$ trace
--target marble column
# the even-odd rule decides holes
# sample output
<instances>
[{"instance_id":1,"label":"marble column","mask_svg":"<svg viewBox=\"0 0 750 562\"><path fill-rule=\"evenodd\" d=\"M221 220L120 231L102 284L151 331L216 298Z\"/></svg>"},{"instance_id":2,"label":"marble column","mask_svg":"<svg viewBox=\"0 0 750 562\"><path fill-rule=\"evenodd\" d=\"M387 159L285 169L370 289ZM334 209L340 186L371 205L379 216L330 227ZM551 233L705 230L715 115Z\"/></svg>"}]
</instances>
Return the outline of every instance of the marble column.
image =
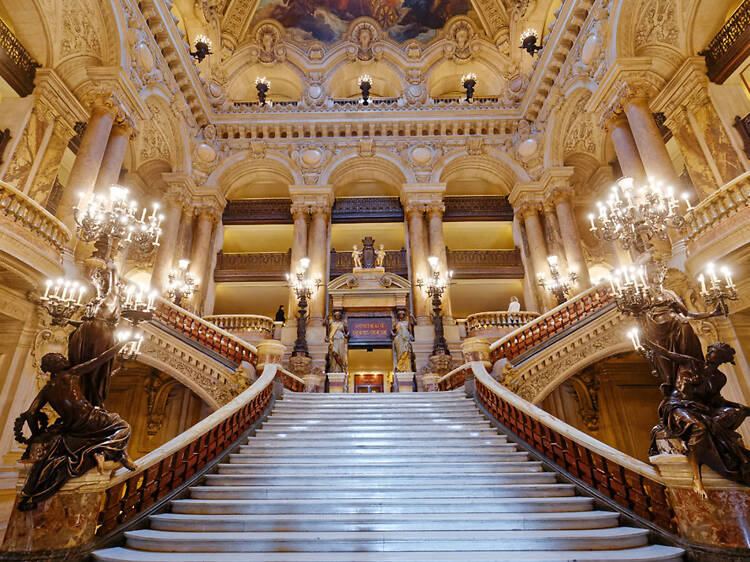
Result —
<instances>
[{"instance_id":1,"label":"marble column","mask_svg":"<svg viewBox=\"0 0 750 562\"><path fill-rule=\"evenodd\" d=\"M65 189L57 208L57 217L72 230L74 229L73 208L79 201L81 193L89 195L93 192L114 120L114 109L103 102L94 106L84 134Z\"/></svg>"},{"instance_id":2,"label":"marble column","mask_svg":"<svg viewBox=\"0 0 750 562\"><path fill-rule=\"evenodd\" d=\"M537 312L540 310L539 297L537 293L536 276L533 265L531 261L530 249L523 219L518 213L514 213L514 237L516 232L520 242L520 249L521 259L524 269L524 278L523 282L524 298L523 310Z\"/></svg>"},{"instance_id":3,"label":"marble column","mask_svg":"<svg viewBox=\"0 0 750 562\"><path fill-rule=\"evenodd\" d=\"M568 269L568 264L565 249L561 238L560 227L554 203L551 201L547 201L542 205L545 235L548 250L550 255L554 255L558 257L558 263L561 273L565 274Z\"/></svg>"},{"instance_id":4,"label":"marble column","mask_svg":"<svg viewBox=\"0 0 750 562\"><path fill-rule=\"evenodd\" d=\"M448 268L447 253L443 229L443 215L445 208L444 203L435 203L427 206L427 220L429 235L429 255L438 257L440 271L447 276ZM452 311L450 295L450 287L446 287L442 300L443 306L443 312L447 322L452 322Z\"/></svg>"},{"instance_id":5,"label":"marble column","mask_svg":"<svg viewBox=\"0 0 750 562\"><path fill-rule=\"evenodd\" d=\"M176 254L182 211L182 198L180 193L170 190L165 197L163 212L165 217L162 223L162 235L160 239L160 245L156 253L151 278L151 287L160 292L164 291L168 282L168 276L175 263L175 258L180 259Z\"/></svg>"},{"instance_id":6,"label":"marble column","mask_svg":"<svg viewBox=\"0 0 750 562\"><path fill-rule=\"evenodd\" d=\"M298 204L292 203L291 212L294 221L293 240L291 251L290 268L289 274L295 276L300 259L307 256L308 226L310 219L309 206L302 204ZM297 303L297 298L291 285L289 291L289 302L287 308L287 325L296 325Z\"/></svg>"},{"instance_id":7,"label":"marble column","mask_svg":"<svg viewBox=\"0 0 750 562\"><path fill-rule=\"evenodd\" d=\"M531 204L521 210L528 239L531 257L534 270L537 276L543 275L544 277L549 278L549 268L547 260L548 251L546 245L543 229L538 213L537 205ZM546 311L556 306L556 299L547 291L541 288L539 290L540 299Z\"/></svg>"},{"instance_id":8,"label":"marble column","mask_svg":"<svg viewBox=\"0 0 750 562\"><path fill-rule=\"evenodd\" d=\"M642 162L647 175L668 184L678 186L679 182L675 170L659 129L650 110L647 99L642 96L636 95L623 100L623 107Z\"/></svg>"},{"instance_id":9,"label":"marble column","mask_svg":"<svg viewBox=\"0 0 750 562\"><path fill-rule=\"evenodd\" d=\"M428 275L427 268L428 249L426 227L424 216L424 204L410 203L405 207L405 212L408 223L409 244L412 278L412 294L415 316L418 324L425 325L430 323L428 304L424 292L417 284L418 279L426 280Z\"/></svg>"},{"instance_id":10,"label":"marble column","mask_svg":"<svg viewBox=\"0 0 750 562\"><path fill-rule=\"evenodd\" d=\"M326 265L328 261L329 248L328 235L328 225L331 207L326 203L319 203L311 207L311 217L308 240L307 255L310 260L310 275L313 280L318 279L325 284L326 276ZM310 306L310 322L319 325L324 321L327 295L326 286L322 285L313 295Z\"/></svg>"},{"instance_id":11,"label":"marble column","mask_svg":"<svg viewBox=\"0 0 750 562\"><path fill-rule=\"evenodd\" d=\"M177 240L177 244L175 248L175 259L189 259L193 235L194 210L190 203L186 201L182 205Z\"/></svg>"},{"instance_id":12,"label":"marble column","mask_svg":"<svg viewBox=\"0 0 750 562\"><path fill-rule=\"evenodd\" d=\"M207 264L209 263L209 256L212 238L213 227L216 221L216 211L209 207L202 207L197 209L197 219L195 228L190 256L190 271L198 280L201 286L205 286L207 282L205 278Z\"/></svg>"},{"instance_id":13,"label":"marble column","mask_svg":"<svg viewBox=\"0 0 750 562\"><path fill-rule=\"evenodd\" d=\"M569 271L575 271L578 275L578 289L585 290L591 287L591 282L588 269L584 255L577 223L572 207L569 193L565 192L556 193L554 198L561 236L565 251Z\"/></svg>"},{"instance_id":14,"label":"marble column","mask_svg":"<svg viewBox=\"0 0 750 562\"><path fill-rule=\"evenodd\" d=\"M620 113L613 113L607 121L605 126L609 132L623 175L634 178L637 184L645 181L645 171L632 133L624 114Z\"/></svg>"},{"instance_id":15,"label":"marble column","mask_svg":"<svg viewBox=\"0 0 750 562\"><path fill-rule=\"evenodd\" d=\"M95 191L99 193L106 193L111 185L117 184L122 166L125 157L129 142L132 138L133 132L132 128L126 121L119 121L113 124L102 160L97 178Z\"/></svg>"}]
</instances>

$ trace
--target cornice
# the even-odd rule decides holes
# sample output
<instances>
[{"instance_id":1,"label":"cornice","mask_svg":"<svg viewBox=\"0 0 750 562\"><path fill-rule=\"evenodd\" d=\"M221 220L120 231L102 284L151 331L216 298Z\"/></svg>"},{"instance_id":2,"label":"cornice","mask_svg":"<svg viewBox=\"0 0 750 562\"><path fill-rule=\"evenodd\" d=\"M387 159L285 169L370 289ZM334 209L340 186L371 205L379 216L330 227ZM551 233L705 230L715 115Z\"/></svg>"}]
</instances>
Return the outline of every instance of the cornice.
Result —
<instances>
[{"instance_id":1,"label":"cornice","mask_svg":"<svg viewBox=\"0 0 750 562\"><path fill-rule=\"evenodd\" d=\"M118 103L118 111L122 113L122 117L132 124L150 117L151 113L142 97L122 68L118 67L88 67L85 72L99 94L114 96Z\"/></svg>"},{"instance_id":2,"label":"cornice","mask_svg":"<svg viewBox=\"0 0 750 562\"><path fill-rule=\"evenodd\" d=\"M673 113L681 108L708 101L707 85L709 81L704 57L694 56L686 59L670 80L652 101L651 107L654 112L662 112L668 117Z\"/></svg>"},{"instance_id":3,"label":"cornice","mask_svg":"<svg viewBox=\"0 0 750 562\"><path fill-rule=\"evenodd\" d=\"M433 208L437 205L442 206L443 197L445 193L446 187L445 183L440 182L438 183L407 183L402 185L401 194L401 202L407 212L417 207L421 210L427 210L428 207Z\"/></svg>"},{"instance_id":4,"label":"cornice","mask_svg":"<svg viewBox=\"0 0 750 562\"><path fill-rule=\"evenodd\" d=\"M302 185L298 184L289 186L289 192L292 205L298 210L303 206L311 209L316 209L320 207L331 209L335 200L333 190L333 186L329 184L321 185Z\"/></svg>"},{"instance_id":5,"label":"cornice","mask_svg":"<svg viewBox=\"0 0 750 562\"><path fill-rule=\"evenodd\" d=\"M87 122L89 114L55 71L49 68L41 68L36 70L34 96L51 108L55 115L65 126L69 135L75 135L74 129L76 122Z\"/></svg>"},{"instance_id":6,"label":"cornice","mask_svg":"<svg viewBox=\"0 0 750 562\"><path fill-rule=\"evenodd\" d=\"M573 190L570 181L575 171L573 167L568 166L564 167L549 168L545 169L540 181L544 195L544 200L553 200L561 194L568 194Z\"/></svg>"},{"instance_id":7,"label":"cornice","mask_svg":"<svg viewBox=\"0 0 750 562\"><path fill-rule=\"evenodd\" d=\"M618 58L611 64L599 83L597 88L586 103L584 111L598 113L606 110L608 106L615 102L623 82L640 82L645 81L645 75L652 75L652 60L648 57L636 57L632 58Z\"/></svg>"},{"instance_id":8,"label":"cornice","mask_svg":"<svg viewBox=\"0 0 750 562\"><path fill-rule=\"evenodd\" d=\"M529 204L541 204L544 200L544 189L542 183L538 182L517 182L513 187L508 198L515 211Z\"/></svg>"}]
</instances>

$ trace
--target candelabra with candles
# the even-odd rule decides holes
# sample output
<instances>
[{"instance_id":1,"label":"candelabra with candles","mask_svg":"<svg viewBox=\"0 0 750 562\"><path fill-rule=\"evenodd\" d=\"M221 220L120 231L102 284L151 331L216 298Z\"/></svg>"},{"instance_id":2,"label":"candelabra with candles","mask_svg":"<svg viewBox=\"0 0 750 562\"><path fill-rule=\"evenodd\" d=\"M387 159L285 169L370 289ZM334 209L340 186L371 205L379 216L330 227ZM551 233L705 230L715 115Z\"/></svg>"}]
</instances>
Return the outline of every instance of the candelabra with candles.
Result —
<instances>
[{"instance_id":1,"label":"candelabra with candles","mask_svg":"<svg viewBox=\"0 0 750 562\"><path fill-rule=\"evenodd\" d=\"M365 106L369 105L370 90L371 90L373 83L372 79L368 74L364 74L359 77L357 83L362 95L360 103Z\"/></svg>"},{"instance_id":2,"label":"candelabra with candles","mask_svg":"<svg viewBox=\"0 0 750 562\"><path fill-rule=\"evenodd\" d=\"M77 312L87 305L82 300L86 290L86 286L78 281L73 281L59 278L55 280L47 280L43 296L38 299L39 304L50 314L52 325L61 326L67 324L68 320Z\"/></svg>"},{"instance_id":3,"label":"candelabra with candles","mask_svg":"<svg viewBox=\"0 0 750 562\"><path fill-rule=\"evenodd\" d=\"M563 277L558 267L558 257L555 255L549 255L547 259L549 266L551 279L547 280L542 272L538 273L538 284L544 289L550 292L556 297L558 305L563 304L575 285L578 279L578 274L572 270L568 274L567 279Z\"/></svg>"},{"instance_id":4,"label":"candelabra with candles","mask_svg":"<svg viewBox=\"0 0 750 562\"><path fill-rule=\"evenodd\" d=\"M131 322L135 326L139 323L151 319L155 308L155 301L157 292L147 287L132 284L120 283L118 288L119 294L119 299L122 316Z\"/></svg>"},{"instance_id":5,"label":"candelabra with candles","mask_svg":"<svg viewBox=\"0 0 750 562\"><path fill-rule=\"evenodd\" d=\"M168 275L168 283L166 289L167 296L175 305L180 306L184 299L190 299L193 295L199 283L198 279L188 271L189 260L184 259L178 261L178 267L172 270Z\"/></svg>"},{"instance_id":6,"label":"candelabra with candles","mask_svg":"<svg viewBox=\"0 0 750 562\"><path fill-rule=\"evenodd\" d=\"M606 202L597 201L598 215L589 214L590 230L596 238L608 241L619 240L625 250L632 248L640 252L645 252L649 241L656 237L664 240L668 240L668 229L678 229L686 225L686 218L679 212L682 205L676 197L672 186L666 186L650 177L646 185L636 188L633 178L623 177L614 185ZM692 209L687 194L683 194L682 198L688 211Z\"/></svg>"},{"instance_id":7,"label":"candelabra with candles","mask_svg":"<svg viewBox=\"0 0 750 562\"><path fill-rule=\"evenodd\" d=\"M164 216L158 213L159 205L155 203L151 214L147 216L147 209L143 208L140 219L137 215L137 202L128 200L128 190L119 186L111 186L109 197L100 194L92 197L81 196L78 205L73 208L76 233L81 240L94 243L96 250L93 257L106 260L114 253L126 247L135 247L142 255L150 253L157 246L161 230L160 226Z\"/></svg>"},{"instance_id":8,"label":"candelabra with candles","mask_svg":"<svg viewBox=\"0 0 750 562\"><path fill-rule=\"evenodd\" d=\"M119 359L122 361L131 361L137 358L141 348L143 340L143 334L138 330L125 328L118 330L115 334L115 338L118 343L125 343L125 345L118 354Z\"/></svg>"},{"instance_id":9,"label":"candelabra with candles","mask_svg":"<svg viewBox=\"0 0 750 562\"><path fill-rule=\"evenodd\" d=\"M265 78L267 77L257 77L255 81L255 86L258 94L258 98L260 106L264 106L268 105L269 107L272 105L269 99L267 102L267 94L270 89L271 81Z\"/></svg>"},{"instance_id":10,"label":"candelabra with candles","mask_svg":"<svg viewBox=\"0 0 750 562\"><path fill-rule=\"evenodd\" d=\"M196 50L188 53L199 62L198 63L202 62L206 56L213 54L211 50L212 43L210 39L205 35L200 34L196 36L194 44Z\"/></svg>"},{"instance_id":11,"label":"candelabra with candles","mask_svg":"<svg viewBox=\"0 0 750 562\"><path fill-rule=\"evenodd\" d=\"M727 267L721 267L720 272L724 279L719 279L716 273L716 268L713 263L709 263L706 267L706 274L701 273L698 278L701 287L700 294L708 308L720 307L724 315L728 317L729 311L727 301L733 301L738 300L738 295L736 286L733 282L730 271ZM706 282L708 278L708 286Z\"/></svg>"},{"instance_id":12,"label":"candelabra with candles","mask_svg":"<svg viewBox=\"0 0 750 562\"><path fill-rule=\"evenodd\" d=\"M287 274L287 280L293 289L298 301L297 335L292 354L294 356L308 356L308 350L306 338L307 309L309 299L322 283L320 279L313 280L309 275L308 269L310 264L310 259L305 257L300 259L298 267L294 275Z\"/></svg>"},{"instance_id":13,"label":"candelabra with candles","mask_svg":"<svg viewBox=\"0 0 750 562\"><path fill-rule=\"evenodd\" d=\"M520 38L522 42L520 48L526 51L532 57L539 51L543 48L541 45L537 45L538 37L538 33L534 28L529 28L521 33Z\"/></svg>"},{"instance_id":14,"label":"candelabra with candles","mask_svg":"<svg viewBox=\"0 0 750 562\"><path fill-rule=\"evenodd\" d=\"M473 99L474 93L475 88L477 83L477 75L473 73L468 73L461 77L461 83L462 87L466 90L466 95L465 102L471 103Z\"/></svg>"},{"instance_id":15,"label":"candelabra with candles","mask_svg":"<svg viewBox=\"0 0 750 562\"><path fill-rule=\"evenodd\" d=\"M637 316L652 306L661 295L661 281L656 289L649 282L646 268L642 266L630 266L614 270L608 279L611 291L619 310L625 314Z\"/></svg>"},{"instance_id":16,"label":"candelabra with candles","mask_svg":"<svg viewBox=\"0 0 750 562\"><path fill-rule=\"evenodd\" d=\"M433 256L428 258L428 262L431 269L431 274L427 280L417 278L417 285L425 290L431 301L433 312L432 316L435 333L433 349L433 355L440 355L438 354L450 355L444 333L442 309L442 297L453 275L452 271L448 271L444 277L439 270L439 261L437 257Z\"/></svg>"}]
</instances>

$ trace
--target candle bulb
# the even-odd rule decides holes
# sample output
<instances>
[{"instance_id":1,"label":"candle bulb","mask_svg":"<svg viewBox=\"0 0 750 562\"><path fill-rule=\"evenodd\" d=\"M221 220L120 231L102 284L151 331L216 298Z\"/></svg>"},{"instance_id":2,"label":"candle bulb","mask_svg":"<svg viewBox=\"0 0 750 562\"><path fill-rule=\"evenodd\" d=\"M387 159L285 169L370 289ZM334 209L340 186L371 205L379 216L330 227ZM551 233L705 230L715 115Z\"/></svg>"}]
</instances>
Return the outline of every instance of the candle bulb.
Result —
<instances>
[{"instance_id":1,"label":"candle bulb","mask_svg":"<svg viewBox=\"0 0 750 562\"><path fill-rule=\"evenodd\" d=\"M85 287L82 285L79 290L79 294L77 302L79 303L77 304L81 304L83 295L85 291Z\"/></svg>"},{"instance_id":2,"label":"candle bulb","mask_svg":"<svg viewBox=\"0 0 750 562\"><path fill-rule=\"evenodd\" d=\"M729 270L727 267L722 267L721 270L725 278L725 281L727 289L733 289L734 287Z\"/></svg>"},{"instance_id":3,"label":"candle bulb","mask_svg":"<svg viewBox=\"0 0 750 562\"><path fill-rule=\"evenodd\" d=\"M144 221L146 216L147 210L144 206L142 214L140 221Z\"/></svg>"},{"instance_id":4,"label":"candle bulb","mask_svg":"<svg viewBox=\"0 0 750 562\"><path fill-rule=\"evenodd\" d=\"M44 298L48 298L49 293L52 282L52 281L48 279L45 283L45 291L43 299Z\"/></svg>"},{"instance_id":5,"label":"candle bulb","mask_svg":"<svg viewBox=\"0 0 750 562\"><path fill-rule=\"evenodd\" d=\"M609 279L609 284L610 282L612 292L615 293L616 291L614 282L612 277L611 276L607 279Z\"/></svg>"},{"instance_id":6,"label":"candle bulb","mask_svg":"<svg viewBox=\"0 0 750 562\"><path fill-rule=\"evenodd\" d=\"M631 329L628 333L629 336L631 340L633 347L638 351L639 347L636 337L636 333L635 329Z\"/></svg>"},{"instance_id":7,"label":"candle bulb","mask_svg":"<svg viewBox=\"0 0 750 562\"><path fill-rule=\"evenodd\" d=\"M705 280L705 276L701 273L698 277L698 279L701 285L701 294L704 295L708 293L706 286Z\"/></svg>"},{"instance_id":8,"label":"candle bulb","mask_svg":"<svg viewBox=\"0 0 750 562\"><path fill-rule=\"evenodd\" d=\"M589 217L588 215L591 225L590 231L594 231L596 230L596 226L594 220L594 216L593 214L589 214Z\"/></svg>"}]
</instances>

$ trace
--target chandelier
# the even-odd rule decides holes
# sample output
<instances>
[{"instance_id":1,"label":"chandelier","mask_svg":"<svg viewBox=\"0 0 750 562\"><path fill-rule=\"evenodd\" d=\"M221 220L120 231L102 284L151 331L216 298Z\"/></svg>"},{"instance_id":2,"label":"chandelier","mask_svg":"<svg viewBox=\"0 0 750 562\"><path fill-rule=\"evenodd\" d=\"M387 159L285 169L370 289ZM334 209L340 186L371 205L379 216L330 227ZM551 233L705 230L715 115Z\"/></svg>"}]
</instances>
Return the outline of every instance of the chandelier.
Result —
<instances>
[{"instance_id":1,"label":"chandelier","mask_svg":"<svg viewBox=\"0 0 750 562\"><path fill-rule=\"evenodd\" d=\"M686 220L680 212L681 203L674 195L674 188L652 178L643 186L635 188L633 178L623 177L614 185L607 200L597 202L598 216L590 213L589 218L591 225L590 230L597 239L608 241L619 240L625 250L632 248L640 252L644 252L649 241L655 238L668 240L668 229L678 229L686 225ZM683 198L688 211L692 209L687 194L683 194Z\"/></svg>"},{"instance_id":2,"label":"chandelier","mask_svg":"<svg viewBox=\"0 0 750 562\"><path fill-rule=\"evenodd\" d=\"M322 283L320 279L312 279L309 274L308 270L310 263L310 259L306 257L299 259L299 264L294 275L287 274L287 280L293 290L298 301L297 335L294 346L292 356L308 356L308 349L306 337L307 311L309 299Z\"/></svg>"},{"instance_id":3,"label":"chandelier","mask_svg":"<svg viewBox=\"0 0 750 562\"><path fill-rule=\"evenodd\" d=\"M368 74L364 74L358 77L357 84L361 92L362 96L359 103L365 106L369 105L369 101L370 91L373 84L373 80Z\"/></svg>"},{"instance_id":4,"label":"chandelier","mask_svg":"<svg viewBox=\"0 0 750 562\"><path fill-rule=\"evenodd\" d=\"M433 310L432 316L435 334L433 348L433 355L450 355L444 333L442 309L442 297L453 276L453 272L449 271L443 276L439 268L439 260L437 256L432 256L427 259L432 272L426 281L418 276L416 284L421 288L426 288L426 293L430 297Z\"/></svg>"},{"instance_id":5,"label":"chandelier","mask_svg":"<svg viewBox=\"0 0 750 562\"><path fill-rule=\"evenodd\" d=\"M155 309L155 300L157 296L157 292L147 287L133 284L120 283L118 288L121 313L123 317L127 319L134 325L151 318Z\"/></svg>"},{"instance_id":6,"label":"chandelier","mask_svg":"<svg viewBox=\"0 0 750 562\"><path fill-rule=\"evenodd\" d=\"M538 284L544 289L553 294L556 298L559 305L564 303L578 280L578 276L576 272L572 271L569 272L567 278L563 277L558 268L558 257L555 255L551 255L546 258L549 265L551 280L546 280L544 274L540 272L538 275Z\"/></svg>"},{"instance_id":7,"label":"chandelier","mask_svg":"<svg viewBox=\"0 0 750 562\"><path fill-rule=\"evenodd\" d=\"M76 231L79 238L86 242L95 242L98 251L95 256L105 260L109 251L116 252L126 247L135 247L141 255L146 255L159 245L160 227L163 215L157 214L159 206L155 203L151 214L147 216L147 209L143 208L140 219L137 215L137 202L128 200L129 190L119 186L112 186L108 197L100 194L90 198L81 195L78 205L73 208Z\"/></svg>"},{"instance_id":8,"label":"chandelier","mask_svg":"<svg viewBox=\"0 0 750 562\"><path fill-rule=\"evenodd\" d=\"M465 89L466 93L466 97L464 101L471 103L473 99L474 93L475 88L477 83L477 75L471 72L466 74L461 77L461 86Z\"/></svg>"},{"instance_id":9,"label":"chandelier","mask_svg":"<svg viewBox=\"0 0 750 562\"><path fill-rule=\"evenodd\" d=\"M198 279L188 271L189 260L184 259L178 261L178 268L172 270L168 275L168 283L166 290L168 298L177 306L181 306L183 299L190 299L193 295L198 285Z\"/></svg>"},{"instance_id":10,"label":"chandelier","mask_svg":"<svg viewBox=\"0 0 750 562\"><path fill-rule=\"evenodd\" d=\"M86 303L82 302L83 295L87 291L85 285L75 281L59 278L55 280L48 279L45 284L45 291L43 296L39 298L39 302L51 316L53 325L65 325L70 318L78 311L85 307Z\"/></svg>"},{"instance_id":11,"label":"chandelier","mask_svg":"<svg viewBox=\"0 0 750 562\"><path fill-rule=\"evenodd\" d=\"M709 308L719 307L725 316L729 314L727 301L734 301L738 300L738 295L736 286L733 282L729 269L724 266L719 269L724 279L720 279L716 274L716 268L713 263L709 263L706 267L706 274L700 273L697 278L701 287L700 294L706 304ZM708 286L706 281L708 277Z\"/></svg>"},{"instance_id":12,"label":"chandelier","mask_svg":"<svg viewBox=\"0 0 750 562\"><path fill-rule=\"evenodd\" d=\"M663 291L662 282L666 269L660 262L658 275L659 280L657 289L649 282L646 268L642 266L637 267L633 266L614 270L608 280L612 294L619 310L625 314L632 315L639 315L652 306L660 299Z\"/></svg>"}]
</instances>

